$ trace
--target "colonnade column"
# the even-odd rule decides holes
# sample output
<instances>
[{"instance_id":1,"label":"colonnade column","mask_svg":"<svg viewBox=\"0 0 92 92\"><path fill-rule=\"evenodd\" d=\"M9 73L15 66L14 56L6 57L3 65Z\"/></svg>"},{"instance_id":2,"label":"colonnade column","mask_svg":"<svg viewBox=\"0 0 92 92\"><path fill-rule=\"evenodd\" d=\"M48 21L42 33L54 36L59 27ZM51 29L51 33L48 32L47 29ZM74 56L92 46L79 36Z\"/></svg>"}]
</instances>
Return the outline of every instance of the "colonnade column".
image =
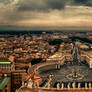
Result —
<instances>
[{"instance_id":1,"label":"colonnade column","mask_svg":"<svg viewBox=\"0 0 92 92\"><path fill-rule=\"evenodd\" d=\"M87 83L85 83L85 87L87 90L88 86L87 88Z\"/></svg>"},{"instance_id":2,"label":"colonnade column","mask_svg":"<svg viewBox=\"0 0 92 92\"><path fill-rule=\"evenodd\" d=\"M78 83L78 89L82 88L81 87L81 83Z\"/></svg>"},{"instance_id":3,"label":"colonnade column","mask_svg":"<svg viewBox=\"0 0 92 92\"><path fill-rule=\"evenodd\" d=\"M67 88L70 89L70 84L69 82Z\"/></svg>"},{"instance_id":4,"label":"colonnade column","mask_svg":"<svg viewBox=\"0 0 92 92\"><path fill-rule=\"evenodd\" d=\"M75 82L74 83L73 81L72 86L74 90L76 86L75 87Z\"/></svg>"},{"instance_id":5,"label":"colonnade column","mask_svg":"<svg viewBox=\"0 0 92 92\"><path fill-rule=\"evenodd\" d=\"M63 90L64 88L64 84L62 82L61 87Z\"/></svg>"},{"instance_id":6,"label":"colonnade column","mask_svg":"<svg viewBox=\"0 0 92 92\"><path fill-rule=\"evenodd\" d=\"M57 87L58 91L60 88L60 84L58 82Z\"/></svg>"},{"instance_id":7,"label":"colonnade column","mask_svg":"<svg viewBox=\"0 0 92 92\"><path fill-rule=\"evenodd\" d=\"M89 88L91 88L92 86L91 82L89 82Z\"/></svg>"}]
</instances>

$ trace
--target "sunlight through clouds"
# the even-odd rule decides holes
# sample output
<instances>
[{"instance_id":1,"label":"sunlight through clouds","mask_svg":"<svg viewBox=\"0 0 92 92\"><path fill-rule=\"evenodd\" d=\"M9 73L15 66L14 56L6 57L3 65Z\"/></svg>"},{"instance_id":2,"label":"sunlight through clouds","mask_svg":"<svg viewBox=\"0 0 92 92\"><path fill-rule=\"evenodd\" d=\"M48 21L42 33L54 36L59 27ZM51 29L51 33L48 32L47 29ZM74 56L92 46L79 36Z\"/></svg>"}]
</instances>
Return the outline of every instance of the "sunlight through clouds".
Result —
<instances>
[{"instance_id":1,"label":"sunlight through clouds","mask_svg":"<svg viewBox=\"0 0 92 92\"><path fill-rule=\"evenodd\" d=\"M32 27L37 28L35 27L40 27L40 28L44 26L46 27L50 26L49 27L67 27L92 27L92 5L91 7L92 1L90 0L85 0L85 2L82 0L50 0L8 0L6 3L6 0L0 0L0 26L5 25L15 26L16 29L16 26L23 26L30 27L30 30Z\"/></svg>"}]
</instances>

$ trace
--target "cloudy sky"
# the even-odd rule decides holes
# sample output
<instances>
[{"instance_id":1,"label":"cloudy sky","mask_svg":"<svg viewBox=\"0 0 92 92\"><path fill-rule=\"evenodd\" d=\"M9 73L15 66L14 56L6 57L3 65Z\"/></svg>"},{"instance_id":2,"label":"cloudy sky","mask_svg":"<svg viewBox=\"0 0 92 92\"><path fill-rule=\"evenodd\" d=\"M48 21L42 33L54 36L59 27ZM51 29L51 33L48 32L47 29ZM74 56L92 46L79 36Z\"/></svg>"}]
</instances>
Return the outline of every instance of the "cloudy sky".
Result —
<instances>
[{"instance_id":1,"label":"cloudy sky","mask_svg":"<svg viewBox=\"0 0 92 92\"><path fill-rule=\"evenodd\" d=\"M58 29L58 30L65 29L80 29L85 30L83 29L90 30L92 29L92 0L0 0L0 30L7 30L5 29L14 30L25 30L23 29L30 30L37 30L44 29L49 30L49 29L53 30Z\"/></svg>"}]
</instances>

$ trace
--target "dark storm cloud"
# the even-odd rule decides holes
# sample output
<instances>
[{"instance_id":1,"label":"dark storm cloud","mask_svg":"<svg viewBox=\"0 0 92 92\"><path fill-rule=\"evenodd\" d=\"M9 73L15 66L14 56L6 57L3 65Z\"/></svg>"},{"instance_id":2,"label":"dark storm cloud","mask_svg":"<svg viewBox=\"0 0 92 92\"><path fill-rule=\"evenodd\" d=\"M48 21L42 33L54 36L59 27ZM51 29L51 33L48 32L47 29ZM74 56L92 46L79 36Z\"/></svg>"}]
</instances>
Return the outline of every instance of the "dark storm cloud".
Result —
<instances>
[{"instance_id":1,"label":"dark storm cloud","mask_svg":"<svg viewBox=\"0 0 92 92\"><path fill-rule=\"evenodd\" d=\"M40 11L38 10L42 11L40 10L45 11L47 11L51 9L53 10L54 9L58 9L59 10L64 9L65 5L69 4L70 5L81 5L88 6L92 6L92 0L26 0L28 1L24 0L20 0L20 5L18 9L20 11L30 11L35 10Z\"/></svg>"},{"instance_id":2,"label":"dark storm cloud","mask_svg":"<svg viewBox=\"0 0 92 92\"><path fill-rule=\"evenodd\" d=\"M89 0L74 0L76 4L86 4L88 1Z\"/></svg>"},{"instance_id":3,"label":"dark storm cloud","mask_svg":"<svg viewBox=\"0 0 92 92\"><path fill-rule=\"evenodd\" d=\"M46 27L47 30L49 28L47 27L54 28L59 28L59 29L63 27L92 27L92 11L92 7L88 7L91 6L92 6L92 0L12 0L8 0L11 2L9 3L5 1L9 1L7 0L6 0L0 0L0 22L1 20L0 26L1 24L0 29L6 28L11 29L28 29L26 28L31 27L31 29L38 29Z\"/></svg>"},{"instance_id":4,"label":"dark storm cloud","mask_svg":"<svg viewBox=\"0 0 92 92\"><path fill-rule=\"evenodd\" d=\"M88 6L92 6L92 0L74 0L74 4L77 5L83 5Z\"/></svg>"},{"instance_id":5,"label":"dark storm cloud","mask_svg":"<svg viewBox=\"0 0 92 92\"><path fill-rule=\"evenodd\" d=\"M7 13L3 15L7 17L4 18L8 18L7 19L12 21L16 20L16 21L24 19L32 19L36 17L34 16L38 17L36 16L37 14L42 12L43 13L48 13L46 12L50 10L50 12L54 10L60 10L57 12L62 12L60 11L64 9L66 5L84 5L84 4L88 6L89 4L87 3L90 3L91 6L92 1L90 0L18 0L17 6L18 5L17 9L12 12L13 13ZM26 11L31 12L27 15L24 13L23 12L25 12ZM4 1L2 2L7 1L11 1L9 0L1 0L1 2ZM34 10L35 11L39 12L33 15ZM22 14L21 13L22 11Z\"/></svg>"},{"instance_id":6,"label":"dark storm cloud","mask_svg":"<svg viewBox=\"0 0 92 92\"><path fill-rule=\"evenodd\" d=\"M64 0L46 0L47 3L49 8L54 9L64 9L64 7L66 3L66 1Z\"/></svg>"},{"instance_id":7,"label":"dark storm cloud","mask_svg":"<svg viewBox=\"0 0 92 92\"><path fill-rule=\"evenodd\" d=\"M63 0L31 0L25 1L25 0L21 2L20 1L20 5L19 10L24 10L22 11L27 10L43 10L56 9L64 9L65 3L67 1Z\"/></svg>"},{"instance_id":8,"label":"dark storm cloud","mask_svg":"<svg viewBox=\"0 0 92 92\"><path fill-rule=\"evenodd\" d=\"M10 0L0 0L0 4L1 3L7 4L10 3Z\"/></svg>"}]
</instances>

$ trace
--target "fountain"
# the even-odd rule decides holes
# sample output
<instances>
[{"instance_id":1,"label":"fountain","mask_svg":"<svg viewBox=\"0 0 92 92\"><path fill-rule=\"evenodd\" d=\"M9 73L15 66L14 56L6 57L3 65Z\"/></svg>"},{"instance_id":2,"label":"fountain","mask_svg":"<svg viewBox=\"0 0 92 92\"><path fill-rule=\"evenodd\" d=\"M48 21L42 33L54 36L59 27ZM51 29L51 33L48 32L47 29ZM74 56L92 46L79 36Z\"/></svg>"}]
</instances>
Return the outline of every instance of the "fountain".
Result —
<instances>
[{"instance_id":1,"label":"fountain","mask_svg":"<svg viewBox=\"0 0 92 92\"><path fill-rule=\"evenodd\" d=\"M74 80L73 81L84 79L82 78L85 77L78 72L77 71L76 67L74 67L74 69L71 74L67 75L66 78L70 80Z\"/></svg>"}]
</instances>

